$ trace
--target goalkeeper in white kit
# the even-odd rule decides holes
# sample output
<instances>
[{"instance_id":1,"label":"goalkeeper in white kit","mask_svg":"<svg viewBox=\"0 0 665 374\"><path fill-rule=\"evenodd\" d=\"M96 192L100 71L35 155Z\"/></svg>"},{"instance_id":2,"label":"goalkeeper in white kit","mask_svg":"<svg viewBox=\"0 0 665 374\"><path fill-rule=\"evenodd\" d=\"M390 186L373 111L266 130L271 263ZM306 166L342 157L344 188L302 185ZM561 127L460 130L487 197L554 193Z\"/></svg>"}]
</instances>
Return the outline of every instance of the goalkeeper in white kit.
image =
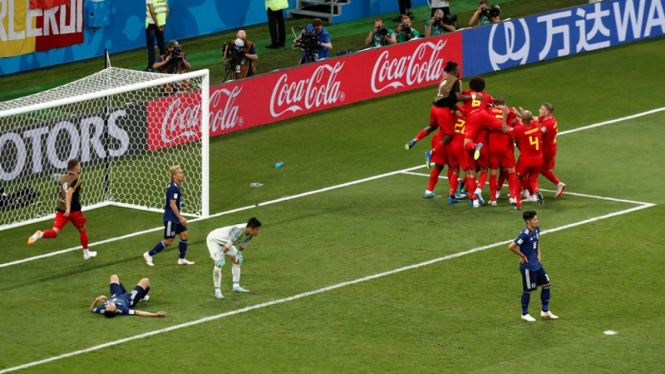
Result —
<instances>
[{"instance_id":1,"label":"goalkeeper in white kit","mask_svg":"<svg viewBox=\"0 0 665 374\"><path fill-rule=\"evenodd\" d=\"M206 241L211 257L215 263L213 274L213 278L215 290L215 297L218 299L224 299L221 289L222 268L225 262L225 255L229 257L233 262L232 268L233 286L233 292L246 293L250 291L243 288L239 285L239 281L241 272L240 266L243 262L242 252L247 246L252 239L258 235L262 223L253 216L246 224L239 224L225 227L214 230L208 234Z\"/></svg>"}]
</instances>

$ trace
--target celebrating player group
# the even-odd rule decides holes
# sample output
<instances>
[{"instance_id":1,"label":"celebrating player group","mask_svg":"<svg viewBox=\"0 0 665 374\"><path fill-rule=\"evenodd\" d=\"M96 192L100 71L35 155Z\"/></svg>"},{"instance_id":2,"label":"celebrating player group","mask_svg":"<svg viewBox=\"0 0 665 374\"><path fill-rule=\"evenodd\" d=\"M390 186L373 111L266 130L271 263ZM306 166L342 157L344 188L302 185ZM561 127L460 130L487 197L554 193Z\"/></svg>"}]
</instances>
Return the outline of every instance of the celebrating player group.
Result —
<instances>
[{"instance_id":1,"label":"celebrating player group","mask_svg":"<svg viewBox=\"0 0 665 374\"><path fill-rule=\"evenodd\" d=\"M469 197L469 206L477 208L485 204L482 194L483 188L487 182L489 170L490 200L489 204L495 206L504 182L508 179L509 189L509 201L518 210L522 210L522 201L544 203L544 197L540 191L537 178L540 173L557 186L557 191L554 197L559 199L567 186L559 180L553 172L557 147L557 121L552 114L554 109L551 103L544 103L539 110L539 116L535 119L529 110L508 108L503 97L493 97L485 91L485 80L478 76L470 78L468 90L461 90L460 71L458 64L449 61L444 69L444 73L431 109L429 126L419 132L415 138L406 144L407 151L432 132L437 131L431 142L432 150L425 153L427 167L432 169L424 198L441 198L433 192L444 166L448 165L448 178L450 183L449 204L458 203L464 198ZM516 163L515 144L521 153ZM465 177L460 178L460 168ZM464 194L464 185L469 193Z\"/></svg>"}]
</instances>

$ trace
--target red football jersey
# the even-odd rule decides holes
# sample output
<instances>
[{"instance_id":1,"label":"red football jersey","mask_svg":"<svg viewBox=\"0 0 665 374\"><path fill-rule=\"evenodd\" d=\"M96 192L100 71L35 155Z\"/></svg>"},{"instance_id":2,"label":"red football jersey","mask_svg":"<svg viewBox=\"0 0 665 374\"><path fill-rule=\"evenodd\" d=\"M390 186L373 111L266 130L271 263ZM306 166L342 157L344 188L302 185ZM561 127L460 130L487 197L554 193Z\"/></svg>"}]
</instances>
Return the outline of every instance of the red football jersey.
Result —
<instances>
[{"instance_id":1,"label":"red football jersey","mask_svg":"<svg viewBox=\"0 0 665 374\"><path fill-rule=\"evenodd\" d=\"M477 95L481 95L485 98L482 101L478 100L469 100L464 103L465 112L467 117L472 113L479 109L485 110L488 104L493 103L494 100L492 96L486 93L482 92L477 92L470 90L465 90L461 92L465 95L469 96L473 94Z\"/></svg>"},{"instance_id":2,"label":"red football jersey","mask_svg":"<svg viewBox=\"0 0 665 374\"><path fill-rule=\"evenodd\" d=\"M490 131L489 136L489 147L490 153L499 153L514 152L514 148L512 140L509 135L498 131ZM487 110L490 115L495 118L499 119L503 119L502 107L491 107L487 109ZM515 116L514 110L510 107L508 117L506 123L510 126Z\"/></svg>"},{"instance_id":3,"label":"red football jersey","mask_svg":"<svg viewBox=\"0 0 665 374\"><path fill-rule=\"evenodd\" d=\"M521 153L520 157L521 161L523 159L535 162L539 160L542 162L542 147L541 143L542 139L542 132L536 119L528 125L520 125L508 130L508 135L512 136L516 138Z\"/></svg>"},{"instance_id":4,"label":"red football jersey","mask_svg":"<svg viewBox=\"0 0 665 374\"><path fill-rule=\"evenodd\" d=\"M556 155L557 148L557 144L558 124L555 117L552 117L544 121L541 116L538 118L541 128L542 134L543 156L552 157Z\"/></svg>"}]
</instances>

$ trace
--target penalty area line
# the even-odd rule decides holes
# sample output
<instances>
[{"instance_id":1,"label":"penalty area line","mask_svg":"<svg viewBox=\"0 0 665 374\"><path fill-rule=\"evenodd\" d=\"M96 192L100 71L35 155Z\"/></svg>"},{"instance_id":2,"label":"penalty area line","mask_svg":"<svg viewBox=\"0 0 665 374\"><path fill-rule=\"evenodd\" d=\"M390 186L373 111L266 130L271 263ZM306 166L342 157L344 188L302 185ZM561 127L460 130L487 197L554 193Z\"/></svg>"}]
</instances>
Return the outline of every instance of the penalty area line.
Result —
<instances>
[{"instance_id":1,"label":"penalty area line","mask_svg":"<svg viewBox=\"0 0 665 374\"><path fill-rule=\"evenodd\" d=\"M507 240L475 248L415 264L337 284L315 290L297 294L292 296L239 309L164 328L102 344L37 361L1 370L0 374L16 371L59 360L91 352L105 348L176 330L223 318L271 306L280 304L356 284L426 266L504 245L509 244L513 240ZM586 224L629 213L654 206L656 204L647 204L604 215L542 231L541 235L547 234Z\"/></svg>"}]
</instances>

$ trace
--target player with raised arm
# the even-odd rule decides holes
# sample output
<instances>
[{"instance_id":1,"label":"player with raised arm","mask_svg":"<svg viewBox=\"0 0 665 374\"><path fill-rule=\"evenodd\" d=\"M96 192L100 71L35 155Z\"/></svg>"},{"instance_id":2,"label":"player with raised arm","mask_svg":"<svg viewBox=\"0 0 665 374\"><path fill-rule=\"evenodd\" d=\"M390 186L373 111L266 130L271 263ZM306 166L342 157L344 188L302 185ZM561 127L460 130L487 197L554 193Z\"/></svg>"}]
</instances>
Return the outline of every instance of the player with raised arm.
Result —
<instances>
[{"instance_id":1,"label":"player with raised arm","mask_svg":"<svg viewBox=\"0 0 665 374\"><path fill-rule=\"evenodd\" d=\"M258 236L261 225L260 221L254 217L251 217L246 224L240 224L224 227L214 230L207 235L206 242L210 255L214 262L213 278L213 282L215 289L215 297L220 300L224 299L221 289L222 268L225 263L225 256L229 256L232 261L233 292L244 293L250 292L239 285L241 270L240 266L243 262L243 258L242 253L247 246L254 237Z\"/></svg>"},{"instance_id":2,"label":"player with raised arm","mask_svg":"<svg viewBox=\"0 0 665 374\"><path fill-rule=\"evenodd\" d=\"M516 168L516 177L517 181L514 192L515 196L517 200L515 209L522 210L522 199L520 191L520 180L531 196L534 195L541 206L544 202L543 194L539 191L537 179L543 163L541 143L542 133L539 127L537 120L533 120L532 112L524 110L521 114L523 124L519 125L507 130L508 135L516 138L520 152L520 156ZM502 108L503 115L502 124L507 128L506 122L508 118L509 110L506 106Z\"/></svg>"},{"instance_id":3,"label":"player with raised arm","mask_svg":"<svg viewBox=\"0 0 665 374\"><path fill-rule=\"evenodd\" d=\"M80 197L82 182L80 175L82 169L78 159L72 159L67 162L68 173L61 178L59 184L60 199L57 204L56 215L52 230L36 231L28 240L29 246L41 238L56 238L65 225L70 221L79 230L80 241L83 248L83 257L85 261L96 256L98 252L89 251L88 246L88 237L86 225L87 219L82 215L81 208Z\"/></svg>"},{"instance_id":4,"label":"player with raised arm","mask_svg":"<svg viewBox=\"0 0 665 374\"><path fill-rule=\"evenodd\" d=\"M151 313L142 311L134 310L133 307L140 302L149 300L148 293L150 289L150 282L148 278L143 278L129 294L120 281L117 275L110 276L110 291L111 297L107 298L105 295L101 295L94 300L89 309L92 313L102 314L108 318L112 318L118 315L132 315L148 317L163 317L167 314L162 311L155 313ZM98 302L103 302L105 303L97 308Z\"/></svg>"},{"instance_id":5,"label":"player with raised arm","mask_svg":"<svg viewBox=\"0 0 665 374\"><path fill-rule=\"evenodd\" d=\"M447 164L447 160L446 145L452 141L453 137L453 133L448 130L453 129L453 123L452 110L458 101L472 100L472 96L466 96L461 93L461 86L459 78L460 70L459 65L452 61L448 61L444 69L444 76L439 85L437 94L432 104L430 115L430 126L424 129L412 140L407 143L405 147L408 150L414 146L418 141L426 136L437 128L441 131L448 129L438 142L433 142L432 150L425 153L426 163L428 169L430 168L433 158L437 158L435 167L430 174L430 181L424 195L425 198L429 198L438 197L432 191L438 180L440 174L443 169L443 165ZM454 201L449 200L452 204Z\"/></svg>"},{"instance_id":6,"label":"player with raised arm","mask_svg":"<svg viewBox=\"0 0 665 374\"><path fill-rule=\"evenodd\" d=\"M505 170L508 175L509 187L509 198L511 203L516 203L513 193L516 184L515 173L515 169L516 163L514 153L514 144L510 136L505 133L493 130L489 132L488 139L490 174L489 182L490 184L490 194L491 200L490 205L495 206L498 195L498 191L501 189L501 185L497 184L497 175L499 169ZM504 97L500 97L495 98L494 107L488 108L488 113L498 119L503 119L503 108L506 105ZM514 110L509 109L507 125L511 126L516 116Z\"/></svg>"},{"instance_id":7,"label":"player with raised arm","mask_svg":"<svg viewBox=\"0 0 665 374\"><path fill-rule=\"evenodd\" d=\"M521 300L522 306L522 319L529 322L534 322L536 319L529 315L528 310L530 299L530 293L541 286L541 295L542 309L540 314L543 319L550 319L555 320L559 318L549 310L550 292L551 283L547 274L541 263L541 249L539 243L539 237L540 231L538 219L536 212L532 210L528 210L523 213L523 218L526 223L526 226L515 240L509 244L509 249L516 254L520 256L520 271L522 275L523 292Z\"/></svg>"},{"instance_id":8,"label":"player with raised arm","mask_svg":"<svg viewBox=\"0 0 665 374\"><path fill-rule=\"evenodd\" d=\"M563 195L566 185L559 180L552 170L555 168L555 158L557 150L557 144L558 124L556 119L552 114L554 109L552 103L544 103L539 110L539 115L538 120L541 127L542 134L543 156L543 163L541 171L541 175L545 176L550 181L558 187L554 198L559 198Z\"/></svg>"},{"instance_id":9,"label":"player with raised arm","mask_svg":"<svg viewBox=\"0 0 665 374\"><path fill-rule=\"evenodd\" d=\"M172 244L176 235L180 236L178 265L194 265L195 263L185 259L188 244L187 221L185 217L181 215L180 211L181 203L181 193L180 186L184 181L185 177L183 171L178 164L171 167L168 173L171 180L167 188L163 218L164 226L164 240L159 242L155 247L148 252L144 252L143 256L148 266L154 266L153 257L164 249Z\"/></svg>"}]
</instances>

